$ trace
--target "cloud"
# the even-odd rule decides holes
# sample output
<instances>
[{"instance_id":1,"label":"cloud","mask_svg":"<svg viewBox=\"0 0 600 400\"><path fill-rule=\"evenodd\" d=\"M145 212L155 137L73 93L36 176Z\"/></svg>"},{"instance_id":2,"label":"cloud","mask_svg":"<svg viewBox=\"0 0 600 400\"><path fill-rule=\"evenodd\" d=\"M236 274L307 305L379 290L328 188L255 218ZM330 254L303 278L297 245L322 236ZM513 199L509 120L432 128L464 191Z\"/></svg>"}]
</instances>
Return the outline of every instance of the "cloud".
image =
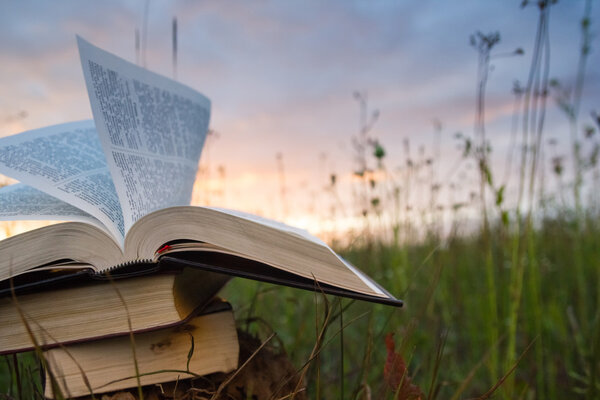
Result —
<instances>
[{"instance_id":1,"label":"cloud","mask_svg":"<svg viewBox=\"0 0 600 400\"><path fill-rule=\"evenodd\" d=\"M213 100L212 127L222 135L209 151L213 165L225 165L233 186L252 192L265 192L260 202L276 193L277 184L257 185L255 190L248 189L248 173L274 180L275 154L282 152L291 183L318 182L316 190L331 172L346 173L353 170L351 137L357 133L359 109L351 94L356 90L369 92L369 106L382 112L372 133L386 146L388 164L393 168L404 162L403 140L409 138L414 149L421 145L432 152L434 118L442 121L442 155L452 161L456 154L454 132L472 133L475 97L477 54L468 44L469 35L479 30L486 32L499 30L502 38L497 51L506 53L520 46L526 51L524 57L496 59L489 81L487 103L488 131L499 149L508 146L513 102L511 90L514 79L526 81L538 13L534 7L521 10L515 2L423 2L371 1L263 0L255 2L182 0L175 2L149 2L147 66L160 73L171 76L171 19L177 16L179 29L178 79L206 94ZM145 1L106 1L94 3L75 1L45 2L26 0L0 3L0 135L91 116L75 43L76 32L95 44L128 59L134 61L134 29L141 29ZM551 72L568 86L573 84L579 48L579 23L584 2L562 3L553 6L550 29L552 45ZM600 64L599 51L591 52L581 115L599 105L600 75L592 66ZM564 137L559 113L549 117L548 136ZM23 109L29 113L27 119L14 119ZM320 163L324 154L328 165Z\"/></svg>"}]
</instances>

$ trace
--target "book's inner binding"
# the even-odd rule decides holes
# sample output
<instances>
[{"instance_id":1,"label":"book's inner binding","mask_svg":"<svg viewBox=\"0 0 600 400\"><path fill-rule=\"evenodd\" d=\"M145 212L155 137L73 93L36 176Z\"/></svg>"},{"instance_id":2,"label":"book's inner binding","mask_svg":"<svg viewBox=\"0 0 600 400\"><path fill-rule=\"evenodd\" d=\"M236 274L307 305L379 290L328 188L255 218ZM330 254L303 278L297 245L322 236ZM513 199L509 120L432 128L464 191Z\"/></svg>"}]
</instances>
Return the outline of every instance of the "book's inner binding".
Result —
<instances>
[{"instance_id":1,"label":"book's inner binding","mask_svg":"<svg viewBox=\"0 0 600 400\"><path fill-rule=\"evenodd\" d=\"M97 269L96 276L109 276L114 274L118 276L130 275L134 276L139 274L135 272L137 270L141 272L148 273L153 271L154 267L152 267L156 262L151 259L144 258L140 259L136 259L122 262L112 266ZM140 267L143 267L143 271L140 270ZM150 267L149 272L147 267Z\"/></svg>"}]
</instances>

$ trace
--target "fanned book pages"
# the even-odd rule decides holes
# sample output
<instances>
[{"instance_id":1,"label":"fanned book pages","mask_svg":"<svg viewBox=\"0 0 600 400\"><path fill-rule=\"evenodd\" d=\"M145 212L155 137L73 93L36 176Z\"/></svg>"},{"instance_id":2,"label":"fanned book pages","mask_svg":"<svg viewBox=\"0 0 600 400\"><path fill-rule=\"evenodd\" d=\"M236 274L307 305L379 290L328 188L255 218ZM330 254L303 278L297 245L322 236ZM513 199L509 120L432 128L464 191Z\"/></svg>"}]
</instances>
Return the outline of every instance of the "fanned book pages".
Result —
<instances>
[{"instance_id":1,"label":"fanned book pages","mask_svg":"<svg viewBox=\"0 0 600 400\"><path fill-rule=\"evenodd\" d=\"M211 104L206 97L184 85L129 63L78 38L80 56L94 119L43 128L0 139L0 173L16 179L21 183L0 189L0 220L44 219L66 221L4 239L0 244L0 293L8 294L12 289L33 290L43 282L60 281L84 272L99 276L109 274L113 276L148 273L158 269L191 267L340 295L400 306L402 302L396 299L363 273L342 259L323 242L302 230L245 213L217 208L189 206L199 159L208 128Z\"/></svg>"}]
</instances>

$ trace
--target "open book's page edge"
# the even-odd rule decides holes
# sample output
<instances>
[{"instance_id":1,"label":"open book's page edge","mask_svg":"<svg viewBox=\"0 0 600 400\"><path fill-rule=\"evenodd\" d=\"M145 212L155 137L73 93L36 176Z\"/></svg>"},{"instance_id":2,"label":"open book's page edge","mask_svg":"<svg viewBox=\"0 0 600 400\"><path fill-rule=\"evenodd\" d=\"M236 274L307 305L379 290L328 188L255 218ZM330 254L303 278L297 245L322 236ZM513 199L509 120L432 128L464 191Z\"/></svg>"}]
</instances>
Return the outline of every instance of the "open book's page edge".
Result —
<instances>
[{"instance_id":1,"label":"open book's page edge","mask_svg":"<svg viewBox=\"0 0 600 400\"><path fill-rule=\"evenodd\" d=\"M345 287L353 291L383 297L390 297L387 293L362 274L357 273L357 269L348 267L347 262L342 261L325 243L313 237L309 240L303 235L281 229L282 224L265 223L265 219L256 220L247 214L200 206L178 206L153 212L136 223L127 236L126 245L128 249L137 249L137 254L142 254L147 258L155 260L162 254L175 249L162 246L186 242L206 243L219 248L227 253L267 264L281 270L296 274L312 280L316 278L320 282ZM171 229L179 224L185 224L188 235L181 235L178 229ZM209 224L200 225L198 230L191 229L195 223L205 221ZM204 228L209 225L216 231L214 236ZM271 249L278 255L273 257L267 256ZM276 249L281 243L286 254ZM345 281L344 285L340 285L340 279ZM133 257L131 252L128 257Z\"/></svg>"},{"instance_id":2,"label":"open book's page edge","mask_svg":"<svg viewBox=\"0 0 600 400\"><path fill-rule=\"evenodd\" d=\"M251 221L261 225L267 226L272 228L304 239L317 244L327 246L322 240L303 229L288 225L284 223L264 217L237 210L218 207L205 206L204 208L210 209L221 213Z\"/></svg>"},{"instance_id":3,"label":"open book's page edge","mask_svg":"<svg viewBox=\"0 0 600 400\"><path fill-rule=\"evenodd\" d=\"M205 207L213 210L226 214L251 221L258 224L273 228L287 234L290 234L312 242L328 249L333 254L366 285L373 291L382 295L390 295L381 289L381 287L363 273L340 256L334 251L322 240L305 230L288 225L284 223L240 211L216 207Z\"/></svg>"},{"instance_id":4,"label":"open book's page edge","mask_svg":"<svg viewBox=\"0 0 600 400\"><path fill-rule=\"evenodd\" d=\"M391 296L387 291L385 291L369 277L367 276L361 271L355 267L332 250L330 249L343 264L349 269L357 276L371 289L375 292L382 295L386 295Z\"/></svg>"}]
</instances>

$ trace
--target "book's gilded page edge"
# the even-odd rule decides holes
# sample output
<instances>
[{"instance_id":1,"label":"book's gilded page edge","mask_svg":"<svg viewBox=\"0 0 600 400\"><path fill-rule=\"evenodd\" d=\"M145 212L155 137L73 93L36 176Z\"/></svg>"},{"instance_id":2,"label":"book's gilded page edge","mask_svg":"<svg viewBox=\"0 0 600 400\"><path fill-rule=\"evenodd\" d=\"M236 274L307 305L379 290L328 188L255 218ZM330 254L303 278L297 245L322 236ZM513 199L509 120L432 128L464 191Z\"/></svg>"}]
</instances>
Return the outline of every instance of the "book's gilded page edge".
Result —
<instances>
[{"instance_id":1,"label":"book's gilded page edge","mask_svg":"<svg viewBox=\"0 0 600 400\"><path fill-rule=\"evenodd\" d=\"M284 223L240 211L217 207L203 207L221 213L226 214L249 221L253 223L279 231L285 234L291 235L315 244L324 248L330 252L348 269L355 275L371 290L378 295L394 298L389 293L385 291L369 277L340 256L328 245L322 240L305 230L288 225ZM231 251L230 254L244 256ZM282 267L271 265L277 269Z\"/></svg>"},{"instance_id":2,"label":"book's gilded page edge","mask_svg":"<svg viewBox=\"0 0 600 400\"><path fill-rule=\"evenodd\" d=\"M371 278L367 276L361 271L348 262L332 250L330 249L341 262L349 269L359 278L371 289L378 294L382 295L389 296L389 293L384 292Z\"/></svg>"}]
</instances>

